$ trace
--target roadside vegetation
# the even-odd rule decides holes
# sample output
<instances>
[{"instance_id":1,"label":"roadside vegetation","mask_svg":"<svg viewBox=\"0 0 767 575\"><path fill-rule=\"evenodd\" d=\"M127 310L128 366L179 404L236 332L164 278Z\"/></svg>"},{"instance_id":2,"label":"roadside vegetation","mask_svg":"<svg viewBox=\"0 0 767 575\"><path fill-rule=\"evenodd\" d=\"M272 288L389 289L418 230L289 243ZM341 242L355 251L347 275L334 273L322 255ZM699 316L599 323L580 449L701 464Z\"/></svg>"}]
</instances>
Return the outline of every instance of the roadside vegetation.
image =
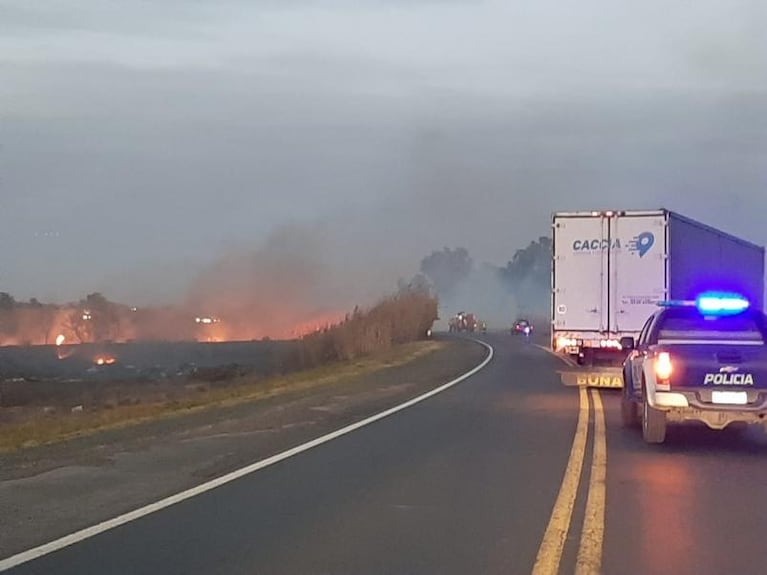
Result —
<instances>
[{"instance_id":1,"label":"roadside vegetation","mask_svg":"<svg viewBox=\"0 0 767 575\"><path fill-rule=\"evenodd\" d=\"M203 410L225 407L320 387L406 363L435 351L443 345L427 338L437 312L437 301L426 289L406 288L366 310L356 309L340 322L303 337L296 344L292 364L300 369L267 376L244 372L230 372L224 378L220 369L197 373L181 381L135 382L97 382L91 385L62 387L46 396L35 394L35 382L22 383L4 395L0 412L0 453L61 441L106 430L121 428L161 418L177 417ZM72 393L62 393L61 389L70 389Z\"/></svg>"},{"instance_id":2,"label":"roadside vegetation","mask_svg":"<svg viewBox=\"0 0 767 575\"><path fill-rule=\"evenodd\" d=\"M396 295L384 299L367 311L357 308L340 323L303 337L299 348L301 366L312 367L330 362L346 361L389 350L394 346L420 340L426 338L437 317L438 304L436 299L427 289L418 287L408 287L399 291Z\"/></svg>"}]
</instances>

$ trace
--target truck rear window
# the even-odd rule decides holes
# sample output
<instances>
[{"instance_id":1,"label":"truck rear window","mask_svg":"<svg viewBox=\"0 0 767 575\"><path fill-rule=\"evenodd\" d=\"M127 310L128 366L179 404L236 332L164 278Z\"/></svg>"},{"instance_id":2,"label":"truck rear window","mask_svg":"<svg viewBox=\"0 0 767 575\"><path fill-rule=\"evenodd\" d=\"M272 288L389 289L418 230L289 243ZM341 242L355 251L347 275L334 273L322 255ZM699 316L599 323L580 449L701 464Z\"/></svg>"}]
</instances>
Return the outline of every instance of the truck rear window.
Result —
<instances>
[{"instance_id":1,"label":"truck rear window","mask_svg":"<svg viewBox=\"0 0 767 575\"><path fill-rule=\"evenodd\" d=\"M702 341L741 343L765 343L764 334L759 324L753 315L742 315L731 317L706 318L696 312L676 310L667 313L661 318L658 333L658 340L667 342Z\"/></svg>"}]
</instances>

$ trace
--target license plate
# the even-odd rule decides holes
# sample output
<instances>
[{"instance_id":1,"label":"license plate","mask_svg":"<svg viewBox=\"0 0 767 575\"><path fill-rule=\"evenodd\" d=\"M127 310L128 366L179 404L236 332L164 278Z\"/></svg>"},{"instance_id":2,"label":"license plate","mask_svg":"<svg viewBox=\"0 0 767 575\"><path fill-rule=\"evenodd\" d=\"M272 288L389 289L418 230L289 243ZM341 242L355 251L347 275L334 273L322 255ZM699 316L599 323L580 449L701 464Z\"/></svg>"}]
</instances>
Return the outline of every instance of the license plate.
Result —
<instances>
[{"instance_id":1,"label":"license plate","mask_svg":"<svg viewBox=\"0 0 767 575\"><path fill-rule=\"evenodd\" d=\"M735 391L712 391L711 399L713 404L745 405L748 401L747 392Z\"/></svg>"}]
</instances>

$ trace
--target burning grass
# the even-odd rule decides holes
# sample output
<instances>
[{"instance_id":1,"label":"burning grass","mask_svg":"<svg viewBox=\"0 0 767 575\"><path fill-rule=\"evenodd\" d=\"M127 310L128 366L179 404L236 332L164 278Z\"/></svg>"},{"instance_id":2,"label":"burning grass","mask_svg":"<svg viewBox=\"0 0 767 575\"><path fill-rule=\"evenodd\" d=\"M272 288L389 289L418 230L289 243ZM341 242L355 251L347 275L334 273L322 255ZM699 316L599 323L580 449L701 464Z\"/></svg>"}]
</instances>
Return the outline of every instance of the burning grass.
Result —
<instances>
[{"instance_id":1,"label":"burning grass","mask_svg":"<svg viewBox=\"0 0 767 575\"><path fill-rule=\"evenodd\" d=\"M439 343L425 340L437 316L437 301L428 291L405 289L367 310L356 309L342 321L301 338L282 364L282 375L262 376L217 368L199 370L183 382L113 382L80 390L62 387L49 396L59 398L55 404L42 407L26 395L43 392L44 385L38 389L21 384L21 389L6 389L19 396L10 408L0 410L0 452L54 442L107 429L123 427L154 419L173 416L265 398L324 385L407 362L438 349ZM117 362L114 356L104 353L94 359L95 365L103 367Z\"/></svg>"}]
</instances>

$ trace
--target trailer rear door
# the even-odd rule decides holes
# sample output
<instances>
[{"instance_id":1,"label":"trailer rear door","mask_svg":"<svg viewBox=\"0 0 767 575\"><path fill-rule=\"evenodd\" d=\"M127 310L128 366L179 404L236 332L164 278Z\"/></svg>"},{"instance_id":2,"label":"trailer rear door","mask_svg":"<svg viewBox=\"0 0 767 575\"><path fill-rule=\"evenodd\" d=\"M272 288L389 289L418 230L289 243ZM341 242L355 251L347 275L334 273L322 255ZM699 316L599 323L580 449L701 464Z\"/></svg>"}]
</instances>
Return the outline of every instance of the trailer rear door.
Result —
<instances>
[{"instance_id":1,"label":"trailer rear door","mask_svg":"<svg viewBox=\"0 0 767 575\"><path fill-rule=\"evenodd\" d=\"M555 330L574 331L604 331L607 327L608 292L606 283L609 248L609 219L598 216L554 216L553 308L553 326Z\"/></svg>"},{"instance_id":2,"label":"trailer rear door","mask_svg":"<svg viewBox=\"0 0 767 575\"><path fill-rule=\"evenodd\" d=\"M666 298L666 219L665 214L651 215L621 215L611 219L611 235L615 240L609 269L610 285L610 330L616 332L639 332L649 316L657 310L657 302Z\"/></svg>"}]
</instances>

